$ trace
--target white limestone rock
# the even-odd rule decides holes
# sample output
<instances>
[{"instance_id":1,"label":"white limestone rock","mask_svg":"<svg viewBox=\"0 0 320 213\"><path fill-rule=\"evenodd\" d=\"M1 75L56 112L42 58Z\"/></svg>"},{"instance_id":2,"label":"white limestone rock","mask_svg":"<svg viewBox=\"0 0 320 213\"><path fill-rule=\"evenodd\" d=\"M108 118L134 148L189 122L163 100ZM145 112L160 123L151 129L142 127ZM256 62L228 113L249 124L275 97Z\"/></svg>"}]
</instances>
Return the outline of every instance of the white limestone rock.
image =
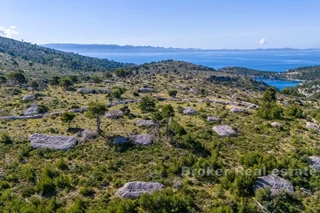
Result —
<instances>
[{"instance_id":1,"label":"white limestone rock","mask_svg":"<svg viewBox=\"0 0 320 213\"><path fill-rule=\"evenodd\" d=\"M137 124L138 127L151 127L156 125L154 121L150 120L138 120L136 124Z\"/></svg>"},{"instance_id":2,"label":"white limestone rock","mask_svg":"<svg viewBox=\"0 0 320 213\"><path fill-rule=\"evenodd\" d=\"M31 144L31 147L36 148L45 149L62 150L66 150L70 149L76 145L77 143L77 139L76 137L58 136L53 136L42 134L35 134L28 137Z\"/></svg>"},{"instance_id":3,"label":"white limestone rock","mask_svg":"<svg viewBox=\"0 0 320 213\"><path fill-rule=\"evenodd\" d=\"M132 144L141 145L151 145L153 141L154 137L153 135L145 134L142 134L138 135L134 135L130 137L130 140L134 143Z\"/></svg>"},{"instance_id":4,"label":"white limestone rock","mask_svg":"<svg viewBox=\"0 0 320 213\"><path fill-rule=\"evenodd\" d=\"M183 110L183 114L188 115L193 115L197 113L198 112L194 109L190 107L188 107Z\"/></svg>"},{"instance_id":5,"label":"white limestone rock","mask_svg":"<svg viewBox=\"0 0 320 213\"><path fill-rule=\"evenodd\" d=\"M264 189L268 187L270 188L271 194L272 195L276 195L282 191L292 193L294 192L294 188L292 184L288 181L276 175L272 175L263 176L258 178L255 183L254 188L255 192L256 191L261 188Z\"/></svg>"},{"instance_id":6,"label":"white limestone rock","mask_svg":"<svg viewBox=\"0 0 320 213\"><path fill-rule=\"evenodd\" d=\"M117 191L116 195L121 198L125 198L134 199L139 197L144 193L152 194L155 191L161 190L165 188L165 187L163 184L155 182L144 182L137 181L133 182L129 182L127 183Z\"/></svg>"},{"instance_id":7,"label":"white limestone rock","mask_svg":"<svg viewBox=\"0 0 320 213\"><path fill-rule=\"evenodd\" d=\"M223 137L236 136L237 136L237 132L236 131L232 129L233 128L227 125L218 125L220 126L215 126L212 128L213 130L214 131L219 135Z\"/></svg>"},{"instance_id":8,"label":"white limestone rock","mask_svg":"<svg viewBox=\"0 0 320 213\"><path fill-rule=\"evenodd\" d=\"M122 118L124 113L120 110L111 110L106 114L106 118L113 119L117 119Z\"/></svg>"}]
</instances>

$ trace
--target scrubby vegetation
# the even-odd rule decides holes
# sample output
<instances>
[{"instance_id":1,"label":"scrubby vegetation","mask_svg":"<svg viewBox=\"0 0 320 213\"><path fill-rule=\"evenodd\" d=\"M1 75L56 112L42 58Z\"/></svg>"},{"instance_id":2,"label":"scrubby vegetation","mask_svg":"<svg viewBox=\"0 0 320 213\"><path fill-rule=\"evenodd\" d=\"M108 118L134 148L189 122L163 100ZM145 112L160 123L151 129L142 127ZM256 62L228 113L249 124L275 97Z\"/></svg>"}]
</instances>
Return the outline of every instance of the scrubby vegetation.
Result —
<instances>
[{"instance_id":1,"label":"scrubby vegetation","mask_svg":"<svg viewBox=\"0 0 320 213\"><path fill-rule=\"evenodd\" d=\"M16 119L0 118L0 212L113 212L117 213L138 212L309 212L320 212L319 197L320 173L310 173L310 156L320 156L318 131L306 127L306 123L320 123L319 101L297 96L293 93L281 92L253 80L240 76L182 62L164 61L107 72L98 72L76 76L72 74L61 77L53 73L35 73L31 70L23 73L26 81L12 84L5 80L2 81L0 91L0 116L23 115L26 109L35 103L45 116L35 119ZM55 150L32 148L28 136L35 133L53 135L81 137L85 129L97 133L95 137L91 137L68 150ZM295 193L282 192L275 196L268 188L255 190L254 186L259 174L240 172L248 170L264 170L266 175L271 174L274 169L308 170L303 174L280 174L281 177L292 183ZM138 199L126 199L118 197L117 192L126 183L132 181L158 182L166 186L163 190L142 194ZM115 144L115 138L121 136L129 139L133 136L147 134L154 136L152 144L143 146L132 143ZM221 137L211 128L217 125L228 125L236 131L237 137ZM230 112L235 107L245 108L252 104L259 106L259 110L251 109L238 113ZM118 110L123 113L117 118L107 119L105 113ZM151 126L137 126L138 120L152 121ZM155 88L153 93L142 93L138 90L144 87ZM196 115L186 115L183 111L188 107L195 109ZM24 96L30 96L34 92L35 99L23 100ZM206 120L210 116L220 119L214 122ZM282 124L281 128L271 125L274 121ZM38 81L44 77L49 81ZM8 69L4 62L2 69ZM40 86L31 83L36 80ZM23 59L33 63L33 59ZM216 172L203 172L209 169ZM77 92L81 89L89 92Z\"/></svg>"}]
</instances>

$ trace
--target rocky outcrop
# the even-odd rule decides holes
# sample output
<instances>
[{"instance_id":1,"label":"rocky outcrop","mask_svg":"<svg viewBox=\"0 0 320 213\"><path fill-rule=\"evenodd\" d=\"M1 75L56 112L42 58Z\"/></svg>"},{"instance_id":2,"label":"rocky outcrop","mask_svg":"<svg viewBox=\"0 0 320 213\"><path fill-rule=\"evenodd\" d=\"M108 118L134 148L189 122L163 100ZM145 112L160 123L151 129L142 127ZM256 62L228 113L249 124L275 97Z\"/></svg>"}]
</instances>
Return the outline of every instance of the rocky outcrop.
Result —
<instances>
[{"instance_id":1,"label":"rocky outcrop","mask_svg":"<svg viewBox=\"0 0 320 213\"><path fill-rule=\"evenodd\" d=\"M183 114L188 115L193 115L197 113L197 111L195 109L188 107L183 110Z\"/></svg>"},{"instance_id":2,"label":"rocky outcrop","mask_svg":"<svg viewBox=\"0 0 320 213\"><path fill-rule=\"evenodd\" d=\"M155 182L144 182L137 181L133 182L129 182L127 183L117 191L116 195L121 198L125 198L134 199L139 197L144 193L152 194L155 191L161 190L165 188L165 187L163 184Z\"/></svg>"},{"instance_id":3,"label":"rocky outcrop","mask_svg":"<svg viewBox=\"0 0 320 213\"><path fill-rule=\"evenodd\" d=\"M88 88L87 88L80 88L77 92L77 93L84 94L106 94L110 92L109 90L105 89Z\"/></svg>"},{"instance_id":4,"label":"rocky outcrop","mask_svg":"<svg viewBox=\"0 0 320 213\"><path fill-rule=\"evenodd\" d=\"M113 119L117 119L122 118L124 113L120 110L111 110L106 114L106 118Z\"/></svg>"},{"instance_id":5,"label":"rocky outcrop","mask_svg":"<svg viewBox=\"0 0 320 213\"><path fill-rule=\"evenodd\" d=\"M313 156L309 157L309 158L311 162L310 161L310 166L311 168L316 169L320 171L320 158L315 156Z\"/></svg>"},{"instance_id":6,"label":"rocky outcrop","mask_svg":"<svg viewBox=\"0 0 320 213\"><path fill-rule=\"evenodd\" d=\"M190 90L189 88L189 93L196 94L198 93L198 91L192 88Z\"/></svg>"},{"instance_id":7,"label":"rocky outcrop","mask_svg":"<svg viewBox=\"0 0 320 213\"><path fill-rule=\"evenodd\" d=\"M155 91L155 89L154 88L150 88L146 87L146 88L143 87L139 89L139 92L144 93L151 93Z\"/></svg>"},{"instance_id":8,"label":"rocky outcrop","mask_svg":"<svg viewBox=\"0 0 320 213\"><path fill-rule=\"evenodd\" d=\"M258 178L255 183L254 188L255 191L261 188L263 189L269 187L271 192L271 195L276 195L280 192L283 191L287 192L292 193L294 192L294 188L292 184L288 181L276 175L266 175L268 176L263 176Z\"/></svg>"},{"instance_id":9,"label":"rocky outcrop","mask_svg":"<svg viewBox=\"0 0 320 213\"><path fill-rule=\"evenodd\" d=\"M138 135L134 135L130 137L130 141L131 140L133 144L142 145L148 145L152 144L153 140L153 135L145 134L142 134Z\"/></svg>"},{"instance_id":10,"label":"rocky outcrop","mask_svg":"<svg viewBox=\"0 0 320 213\"><path fill-rule=\"evenodd\" d=\"M234 108L230 110L232 111L230 112L235 113L246 112L247 110L243 108Z\"/></svg>"},{"instance_id":11,"label":"rocky outcrop","mask_svg":"<svg viewBox=\"0 0 320 213\"><path fill-rule=\"evenodd\" d=\"M313 123L309 122L306 123L306 128L308 129L315 130L319 130L319 126Z\"/></svg>"},{"instance_id":12,"label":"rocky outcrop","mask_svg":"<svg viewBox=\"0 0 320 213\"><path fill-rule=\"evenodd\" d=\"M223 137L236 136L237 136L237 132L236 131L232 129L233 128L227 125L218 125L220 126L216 126L212 128L213 130L214 131L219 135Z\"/></svg>"},{"instance_id":13,"label":"rocky outcrop","mask_svg":"<svg viewBox=\"0 0 320 213\"><path fill-rule=\"evenodd\" d=\"M77 139L76 137L58 136L53 136L41 134L35 134L28 137L31 145L31 147L36 148L46 149L61 150L67 150L73 147L77 144Z\"/></svg>"},{"instance_id":14,"label":"rocky outcrop","mask_svg":"<svg viewBox=\"0 0 320 213\"><path fill-rule=\"evenodd\" d=\"M259 109L259 106L255 104L250 104L247 108L252 110L256 110Z\"/></svg>"},{"instance_id":15,"label":"rocky outcrop","mask_svg":"<svg viewBox=\"0 0 320 213\"><path fill-rule=\"evenodd\" d=\"M158 99L156 100L163 101L179 101L179 99L171 97L168 98L164 97L158 97L160 96L154 98Z\"/></svg>"},{"instance_id":16,"label":"rocky outcrop","mask_svg":"<svg viewBox=\"0 0 320 213\"><path fill-rule=\"evenodd\" d=\"M199 102L204 103L214 103L215 101L208 99L202 99L204 100L199 100Z\"/></svg>"},{"instance_id":17,"label":"rocky outcrop","mask_svg":"<svg viewBox=\"0 0 320 213\"><path fill-rule=\"evenodd\" d=\"M218 122L222 119L215 117L209 116L208 118L207 116L207 121L210 122Z\"/></svg>"},{"instance_id":18,"label":"rocky outcrop","mask_svg":"<svg viewBox=\"0 0 320 213\"><path fill-rule=\"evenodd\" d=\"M88 111L88 108L75 108L70 110L69 111L69 112L78 113L82 113Z\"/></svg>"},{"instance_id":19,"label":"rocky outcrop","mask_svg":"<svg viewBox=\"0 0 320 213\"><path fill-rule=\"evenodd\" d=\"M39 110L37 105L33 104L31 105L30 105L24 113L25 117L27 115L34 115L39 113Z\"/></svg>"},{"instance_id":20,"label":"rocky outcrop","mask_svg":"<svg viewBox=\"0 0 320 213\"><path fill-rule=\"evenodd\" d=\"M37 98L33 95L27 95L23 97L22 100L23 101L32 101L36 99Z\"/></svg>"},{"instance_id":21,"label":"rocky outcrop","mask_svg":"<svg viewBox=\"0 0 320 213\"><path fill-rule=\"evenodd\" d=\"M114 138L113 143L116 145L120 145L128 143L128 139L124 137L120 136L118 136Z\"/></svg>"},{"instance_id":22,"label":"rocky outcrop","mask_svg":"<svg viewBox=\"0 0 320 213\"><path fill-rule=\"evenodd\" d=\"M82 138L80 142L81 143L87 141L96 137L97 135L96 133L88 129L84 129L86 130L83 130L81 134Z\"/></svg>"},{"instance_id":23,"label":"rocky outcrop","mask_svg":"<svg viewBox=\"0 0 320 213\"><path fill-rule=\"evenodd\" d=\"M138 120L136 124L137 124L138 127L148 127L155 126L156 125L154 121L150 120Z\"/></svg>"},{"instance_id":24,"label":"rocky outcrop","mask_svg":"<svg viewBox=\"0 0 320 213\"><path fill-rule=\"evenodd\" d=\"M271 126L275 128L282 129L283 129L284 126L282 126L284 125L278 122L274 122L270 124L272 125Z\"/></svg>"},{"instance_id":25,"label":"rocky outcrop","mask_svg":"<svg viewBox=\"0 0 320 213\"><path fill-rule=\"evenodd\" d=\"M140 101L140 99L136 100L126 100L118 101L105 105L108 107L119 105L123 105L131 103L135 103Z\"/></svg>"},{"instance_id":26,"label":"rocky outcrop","mask_svg":"<svg viewBox=\"0 0 320 213\"><path fill-rule=\"evenodd\" d=\"M45 114L36 114L38 115L34 115L20 116L8 116L0 117L0 120L16 120L31 119L39 119L45 117Z\"/></svg>"}]
</instances>

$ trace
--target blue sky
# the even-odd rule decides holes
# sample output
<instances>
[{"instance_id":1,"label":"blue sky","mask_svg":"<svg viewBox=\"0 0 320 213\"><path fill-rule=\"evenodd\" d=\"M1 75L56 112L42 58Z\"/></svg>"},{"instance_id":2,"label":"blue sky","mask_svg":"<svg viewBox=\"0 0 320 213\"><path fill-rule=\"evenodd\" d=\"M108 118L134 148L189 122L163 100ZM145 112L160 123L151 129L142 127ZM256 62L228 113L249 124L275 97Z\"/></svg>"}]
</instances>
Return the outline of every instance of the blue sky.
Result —
<instances>
[{"instance_id":1,"label":"blue sky","mask_svg":"<svg viewBox=\"0 0 320 213\"><path fill-rule=\"evenodd\" d=\"M229 48L278 48L282 47L305 48L320 48L320 15L319 11L320 1L316 0L268 0L264 1L256 0L134 0L0 0L0 34L17 39L39 44L52 43L70 43L136 45L145 45L171 47L187 47L211 49Z\"/></svg>"}]
</instances>

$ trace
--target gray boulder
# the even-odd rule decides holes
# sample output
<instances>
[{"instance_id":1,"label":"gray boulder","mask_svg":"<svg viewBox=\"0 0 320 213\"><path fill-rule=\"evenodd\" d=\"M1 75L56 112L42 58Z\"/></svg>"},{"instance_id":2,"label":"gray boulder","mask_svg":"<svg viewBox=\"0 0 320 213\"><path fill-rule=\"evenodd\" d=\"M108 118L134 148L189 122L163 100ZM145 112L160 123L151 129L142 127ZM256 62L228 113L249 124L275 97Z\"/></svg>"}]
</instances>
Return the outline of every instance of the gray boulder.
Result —
<instances>
[{"instance_id":1,"label":"gray boulder","mask_svg":"<svg viewBox=\"0 0 320 213\"><path fill-rule=\"evenodd\" d=\"M128 139L124 137L120 136L116 136L118 137L115 137L113 143L117 145L125 144L128 143Z\"/></svg>"},{"instance_id":2,"label":"gray boulder","mask_svg":"<svg viewBox=\"0 0 320 213\"><path fill-rule=\"evenodd\" d=\"M87 88L80 88L77 92L77 93L84 94L106 94L110 92L109 90L105 89L88 88Z\"/></svg>"},{"instance_id":3,"label":"gray boulder","mask_svg":"<svg viewBox=\"0 0 320 213\"><path fill-rule=\"evenodd\" d=\"M130 139L134 144L141 145L148 145L152 144L153 140L153 135L145 134L141 134L139 135L134 135L130 137Z\"/></svg>"},{"instance_id":4,"label":"gray boulder","mask_svg":"<svg viewBox=\"0 0 320 213\"><path fill-rule=\"evenodd\" d=\"M232 111L230 112L235 113L245 112L248 111L244 108L234 108L230 110Z\"/></svg>"},{"instance_id":5,"label":"gray boulder","mask_svg":"<svg viewBox=\"0 0 320 213\"><path fill-rule=\"evenodd\" d=\"M284 127L283 124L282 124L278 122L275 122L271 123L271 125L272 127L282 129Z\"/></svg>"},{"instance_id":6,"label":"gray boulder","mask_svg":"<svg viewBox=\"0 0 320 213\"><path fill-rule=\"evenodd\" d=\"M320 170L320 158L315 156L312 156L308 158L311 160L310 165L311 168L315 169Z\"/></svg>"},{"instance_id":7,"label":"gray boulder","mask_svg":"<svg viewBox=\"0 0 320 213\"><path fill-rule=\"evenodd\" d=\"M34 115L39 113L39 110L37 105L33 104L29 106L24 113L24 115Z\"/></svg>"},{"instance_id":8,"label":"gray boulder","mask_svg":"<svg viewBox=\"0 0 320 213\"><path fill-rule=\"evenodd\" d=\"M112 110L110 111L106 114L106 118L113 119L118 119L122 117L123 117L123 112L120 110Z\"/></svg>"},{"instance_id":9,"label":"gray boulder","mask_svg":"<svg viewBox=\"0 0 320 213\"><path fill-rule=\"evenodd\" d=\"M248 107L248 109L256 110L259 109L259 106L255 104L250 104Z\"/></svg>"},{"instance_id":10,"label":"gray boulder","mask_svg":"<svg viewBox=\"0 0 320 213\"><path fill-rule=\"evenodd\" d=\"M232 136L237 136L237 132L236 131L232 129L233 128L227 125L218 125L220 126L216 126L212 128L214 132L215 131L218 135L225 137Z\"/></svg>"},{"instance_id":11,"label":"gray boulder","mask_svg":"<svg viewBox=\"0 0 320 213\"><path fill-rule=\"evenodd\" d=\"M32 101L36 99L37 98L33 95L27 95L23 97L22 100L23 101Z\"/></svg>"},{"instance_id":12,"label":"gray boulder","mask_svg":"<svg viewBox=\"0 0 320 213\"><path fill-rule=\"evenodd\" d=\"M188 115L192 115L196 114L197 111L195 109L188 107L183 110L183 114Z\"/></svg>"},{"instance_id":13,"label":"gray boulder","mask_svg":"<svg viewBox=\"0 0 320 213\"><path fill-rule=\"evenodd\" d=\"M151 93L155 91L155 89L153 88L145 88L143 87L139 89L139 92L144 93Z\"/></svg>"},{"instance_id":14,"label":"gray boulder","mask_svg":"<svg viewBox=\"0 0 320 213\"><path fill-rule=\"evenodd\" d=\"M96 133L88 129L84 129L86 130L83 130L81 134L82 138L80 142L80 143L83 142L84 142L91 139L95 138L97 135Z\"/></svg>"},{"instance_id":15,"label":"gray boulder","mask_svg":"<svg viewBox=\"0 0 320 213\"><path fill-rule=\"evenodd\" d=\"M258 178L255 183L254 188L255 192L256 191L261 188L264 189L268 187L270 188L271 194L272 195L276 195L280 192L283 191L287 192L292 193L294 192L294 188L292 184L288 181L276 175L272 175L263 176Z\"/></svg>"},{"instance_id":16,"label":"gray boulder","mask_svg":"<svg viewBox=\"0 0 320 213\"><path fill-rule=\"evenodd\" d=\"M31 144L31 147L36 148L47 149L45 148L56 150L67 150L73 147L77 144L77 139L76 137L58 136L53 136L41 134L35 134L28 137Z\"/></svg>"},{"instance_id":17,"label":"gray boulder","mask_svg":"<svg viewBox=\"0 0 320 213\"><path fill-rule=\"evenodd\" d=\"M207 116L207 121L210 122L218 122L222 119L215 117L209 116L208 118Z\"/></svg>"},{"instance_id":18,"label":"gray boulder","mask_svg":"<svg viewBox=\"0 0 320 213\"><path fill-rule=\"evenodd\" d=\"M34 115L18 116L8 116L0 117L0 120L16 120L31 119L39 119L45 117L45 114L36 114L38 115Z\"/></svg>"},{"instance_id":19,"label":"gray boulder","mask_svg":"<svg viewBox=\"0 0 320 213\"><path fill-rule=\"evenodd\" d=\"M306 123L306 128L313 130L319 130L318 124L317 126L316 124L309 122Z\"/></svg>"},{"instance_id":20,"label":"gray boulder","mask_svg":"<svg viewBox=\"0 0 320 213\"><path fill-rule=\"evenodd\" d=\"M140 99L136 100L125 100L114 102L111 104L111 103L106 106L108 107L119 105L122 105L131 103L135 103L140 101Z\"/></svg>"},{"instance_id":21,"label":"gray boulder","mask_svg":"<svg viewBox=\"0 0 320 213\"><path fill-rule=\"evenodd\" d=\"M69 111L69 112L78 113L82 113L88 111L88 108L75 108L70 110Z\"/></svg>"},{"instance_id":22,"label":"gray boulder","mask_svg":"<svg viewBox=\"0 0 320 213\"><path fill-rule=\"evenodd\" d=\"M161 190L165 188L166 187L162 184L155 182L144 182L137 181L133 182L129 182L127 183L117 191L116 195L121 198L125 198L134 199L139 197L144 193L152 194L155 191Z\"/></svg>"},{"instance_id":23,"label":"gray boulder","mask_svg":"<svg viewBox=\"0 0 320 213\"><path fill-rule=\"evenodd\" d=\"M189 88L189 93L196 94L198 93L198 91L192 88L190 90Z\"/></svg>"},{"instance_id":24,"label":"gray boulder","mask_svg":"<svg viewBox=\"0 0 320 213\"><path fill-rule=\"evenodd\" d=\"M155 126L156 125L154 121L150 120L138 120L136 124L137 124L138 127L144 127L142 126L148 127Z\"/></svg>"}]
</instances>

